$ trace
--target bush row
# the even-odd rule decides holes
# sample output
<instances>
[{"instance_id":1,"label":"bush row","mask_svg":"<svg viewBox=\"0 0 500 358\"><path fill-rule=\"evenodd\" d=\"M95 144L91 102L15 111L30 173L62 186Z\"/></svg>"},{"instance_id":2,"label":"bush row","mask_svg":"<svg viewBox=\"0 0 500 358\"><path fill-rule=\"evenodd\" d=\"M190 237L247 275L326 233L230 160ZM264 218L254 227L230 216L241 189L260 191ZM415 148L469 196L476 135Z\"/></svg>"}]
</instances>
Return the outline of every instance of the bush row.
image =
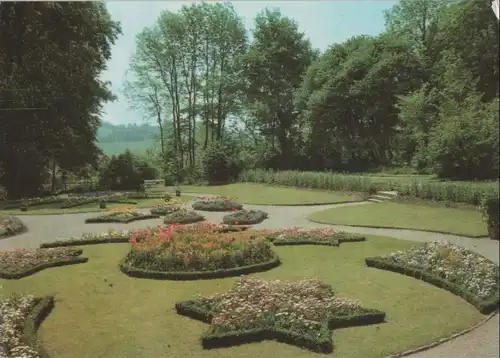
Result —
<instances>
[{"instance_id":1,"label":"bush row","mask_svg":"<svg viewBox=\"0 0 500 358\"><path fill-rule=\"evenodd\" d=\"M51 312L55 305L55 298L52 296L46 296L48 297L37 298L34 305L25 321L24 327L23 338L27 345L33 348L37 351L39 358L51 358L48 354L43 348L38 339L37 333L39 328L42 323L48 316Z\"/></svg>"},{"instance_id":2,"label":"bush row","mask_svg":"<svg viewBox=\"0 0 500 358\"><path fill-rule=\"evenodd\" d=\"M136 215L126 216L118 216L116 212L111 214L108 214L96 217L86 219L84 223L127 223L135 221L153 219L160 217L158 215L134 213Z\"/></svg>"},{"instance_id":3,"label":"bush row","mask_svg":"<svg viewBox=\"0 0 500 358\"><path fill-rule=\"evenodd\" d=\"M408 182L407 176L404 181L396 178L388 179L382 183L379 177L376 181L370 176L340 174L325 172L274 171L258 170L246 170L240 175L239 180L243 182L261 183L302 188L309 188L351 192L361 192L372 193L378 190L395 190L401 195L430 200L457 202L478 205L483 197L499 197L499 182L483 183L478 184L463 182L441 182L425 180L415 180Z\"/></svg>"},{"instance_id":4,"label":"bush row","mask_svg":"<svg viewBox=\"0 0 500 358\"><path fill-rule=\"evenodd\" d=\"M365 262L367 266L394 272L420 279L435 286L446 290L462 298L477 308L482 314L488 314L498 309L499 302L499 292L497 291L495 295L485 300L479 299L464 288L443 278L436 275L425 270L400 264L378 257L366 258Z\"/></svg>"}]
</instances>

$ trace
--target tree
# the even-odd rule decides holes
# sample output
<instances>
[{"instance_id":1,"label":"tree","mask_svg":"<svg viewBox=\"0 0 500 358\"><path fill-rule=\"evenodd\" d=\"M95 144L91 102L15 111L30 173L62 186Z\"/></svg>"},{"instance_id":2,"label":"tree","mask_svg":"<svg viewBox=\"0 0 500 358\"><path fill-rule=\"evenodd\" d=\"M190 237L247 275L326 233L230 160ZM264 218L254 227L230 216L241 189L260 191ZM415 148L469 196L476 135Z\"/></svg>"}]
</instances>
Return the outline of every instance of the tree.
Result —
<instances>
[{"instance_id":1,"label":"tree","mask_svg":"<svg viewBox=\"0 0 500 358\"><path fill-rule=\"evenodd\" d=\"M106 61L110 56L110 48L120 32L120 25L112 21L103 3L11 3L1 2L0 7L0 46L2 50L0 55L0 161L6 172L0 180L12 197L38 195L47 176L49 166L70 170L95 162L99 152L95 144L95 139L102 103L114 99L106 84L99 80L99 76L106 67Z\"/></svg>"},{"instance_id":2,"label":"tree","mask_svg":"<svg viewBox=\"0 0 500 358\"><path fill-rule=\"evenodd\" d=\"M281 169L286 169L290 168L293 155L293 138L296 134L296 123L297 115L293 105L294 92L301 84L302 76L316 55L311 46L310 41L304 38L304 34L299 32L297 24L292 19L282 16L279 10L270 10L266 9L256 17L252 43L242 59L246 82L247 104L250 112L259 123L261 133L269 138L274 148L279 148L280 155Z\"/></svg>"}]
</instances>

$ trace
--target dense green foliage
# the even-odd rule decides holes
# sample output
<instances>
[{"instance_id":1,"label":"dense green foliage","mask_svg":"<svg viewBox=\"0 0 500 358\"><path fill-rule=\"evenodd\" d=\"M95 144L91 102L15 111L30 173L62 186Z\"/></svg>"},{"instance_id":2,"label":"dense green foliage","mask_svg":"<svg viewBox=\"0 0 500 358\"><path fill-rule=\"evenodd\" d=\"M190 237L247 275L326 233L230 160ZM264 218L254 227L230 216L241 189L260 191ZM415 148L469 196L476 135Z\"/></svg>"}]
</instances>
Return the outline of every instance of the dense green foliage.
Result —
<instances>
[{"instance_id":1,"label":"dense green foliage","mask_svg":"<svg viewBox=\"0 0 500 358\"><path fill-rule=\"evenodd\" d=\"M162 13L153 27L144 29L137 41L137 51L130 68L139 81L128 83L127 92L134 103L150 113L150 117L163 127L159 156L166 169L165 174L180 181L228 181L242 169L262 169L365 172L376 168L405 167L412 171L434 174L442 178L459 179L498 178L499 124L498 99L498 24L488 1L465 0L451 3L445 0L402 0L386 13L386 31L378 36L355 36L342 43L332 45L322 53L315 50L293 20L284 16L277 10L266 9L256 17L252 40L248 42L239 17L230 4L209 4L185 5L179 13ZM235 118L238 125L232 125L231 118Z\"/></svg>"},{"instance_id":2,"label":"dense green foliage","mask_svg":"<svg viewBox=\"0 0 500 358\"><path fill-rule=\"evenodd\" d=\"M55 177L56 171L73 172L88 166L97 164L98 150L94 141L99 121L102 103L114 99L106 84L99 77L106 67L106 61L110 58L111 47L121 30L119 24L111 20L103 2L80 3L34 2L1 2L0 7L0 124L0 161L4 174L0 178L0 184L5 187L10 197L31 196L38 194L50 176Z\"/></svg>"}]
</instances>

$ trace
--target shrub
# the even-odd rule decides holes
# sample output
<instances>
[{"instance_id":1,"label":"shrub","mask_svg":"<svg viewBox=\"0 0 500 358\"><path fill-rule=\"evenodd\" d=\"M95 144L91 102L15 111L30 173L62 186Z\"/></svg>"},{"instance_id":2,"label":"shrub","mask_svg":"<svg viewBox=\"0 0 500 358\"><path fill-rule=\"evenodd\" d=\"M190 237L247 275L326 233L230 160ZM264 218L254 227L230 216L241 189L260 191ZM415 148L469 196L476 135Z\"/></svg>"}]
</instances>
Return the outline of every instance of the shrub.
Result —
<instances>
[{"instance_id":1,"label":"shrub","mask_svg":"<svg viewBox=\"0 0 500 358\"><path fill-rule=\"evenodd\" d=\"M212 142L207 150L204 151L203 161L203 165L206 177L209 183L213 183L216 184L221 183L225 183L229 182L230 175L229 170L230 162L227 150L221 142L217 141L218 142Z\"/></svg>"},{"instance_id":2,"label":"shrub","mask_svg":"<svg viewBox=\"0 0 500 358\"><path fill-rule=\"evenodd\" d=\"M18 218L14 216L6 215L0 215L0 238L5 237L12 236L23 232L27 230L27 228L22 221Z\"/></svg>"},{"instance_id":3,"label":"shrub","mask_svg":"<svg viewBox=\"0 0 500 358\"><path fill-rule=\"evenodd\" d=\"M368 266L394 271L418 278L449 291L460 296L475 306L483 313L488 313L497 308L499 301L499 268L496 264L476 253L454 244L447 242L431 242L423 245L414 247L406 251L399 251L373 258L367 258L365 261Z\"/></svg>"},{"instance_id":4,"label":"shrub","mask_svg":"<svg viewBox=\"0 0 500 358\"><path fill-rule=\"evenodd\" d=\"M206 211L231 211L238 210L242 209L243 205L231 201L231 198L223 197L203 197L192 204L193 209L197 210Z\"/></svg>"},{"instance_id":5,"label":"shrub","mask_svg":"<svg viewBox=\"0 0 500 358\"><path fill-rule=\"evenodd\" d=\"M268 240L272 241L274 245L319 245L338 246L344 242L358 242L365 241L366 237L353 234L349 234L345 232L330 228L317 228L313 229L301 228L297 228L270 230L262 230L263 233Z\"/></svg>"},{"instance_id":6,"label":"shrub","mask_svg":"<svg viewBox=\"0 0 500 358\"><path fill-rule=\"evenodd\" d=\"M39 248L67 247L70 246L89 245L93 244L110 243L127 243L133 232L132 230L119 230L111 229L106 232L102 233L86 233L80 236L64 238L59 239L55 241L41 244Z\"/></svg>"},{"instance_id":7,"label":"shrub","mask_svg":"<svg viewBox=\"0 0 500 358\"><path fill-rule=\"evenodd\" d=\"M214 272L265 263L275 260L276 256L272 251L270 246L263 237L256 237L252 235L241 235L237 233L223 233L219 230L209 225L183 226L171 225L164 227L160 227L154 231L150 230L138 231L129 239L133 247L123 262L126 267L154 272L178 272L185 273Z\"/></svg>"},{"instance_id":8,"label":"shrub","mask_svg":"<svg viewBox=\"0 0 500 358\"><path fill-rule=\"evenodd\" d=\"M332 329L358 325L380 323L385 320L385 313L377 310L362 308L357 301L336 297L331 287L317 280L305 280L297 282L268 281L248 276L240 278L230 292L190 301L181 302L176 304L177 313L212 324L202 338L203 348L212 348L272 339L312 350L316 352L328 353L333 350Z\"/></svg>"},{"instance_id":9,"label":"shrub","mask_svg":"<svg viewBox=\"0 0 500 358\"><path fill-rule=\"evenodd\" d=\"M84 223L128 223L133 221L149 219L158 218L158 215L143 214L137 211L133 208L126 208L118 208L114 209L111 213L107 213L96 217L86 219Z\"/></svg>"},{"instance_id":10,"label":"shrub","mask_svg":"<svg viewBox=\"0 0 500 358\"><path fill-rule=\"evenodd\" d=\"M31 275L46 268L86 262L87 258L78 257L83 251L79 249L71 247L67 248L20 249L0 252L0 278L11 279L16 279Z\"/></svg>"},{"instance_id":11,"label":"shrub","mask_svg":"<svg viewBox=\"0 0 500 358\"><path fill-rule=\"evenodd\" d=\"M181 224L192 223L206 220L205 217L199 214L194 211L189 211L186 209L181 209L168 214L164 218L164 224Z\"/></svg>"},{"instance_id":12,"label":"shrub","mask_svg":"<svg viewBox=\"0 0 500 358\"><path fill-rule=\"evenodd\" d=\"M499 240L499 232L500 210L499 205L500 207L500 201L498 197L484 197L481 204L481 210L483 214L483 218L487 224L489 233L491 239Z\"/></svg>"},{"instance_id":13,"label":"shrub","mask_svg":"<svg viewBox=\"0 0 500 358\"><path fill-rule=\"evenodd\" d=\"M265 220L268 216L268 214L260 210L249 210L251 211L243 210L239 210L227 215L223 216L223 223L233 225L248 225L257 224Z\"/></svg>"},{"instance_id":14,"label":"shrub","mask_svg":"<svg viewBox=\"0 0 500 358\"><path fill-rule=\"evenodd\" d=\"M151 214L161 216L163 216L174 212L180 210L180 208L178 205L170 204L160 204L162 205L157 205L150 209Z\"/></svg>"}]
</instances>

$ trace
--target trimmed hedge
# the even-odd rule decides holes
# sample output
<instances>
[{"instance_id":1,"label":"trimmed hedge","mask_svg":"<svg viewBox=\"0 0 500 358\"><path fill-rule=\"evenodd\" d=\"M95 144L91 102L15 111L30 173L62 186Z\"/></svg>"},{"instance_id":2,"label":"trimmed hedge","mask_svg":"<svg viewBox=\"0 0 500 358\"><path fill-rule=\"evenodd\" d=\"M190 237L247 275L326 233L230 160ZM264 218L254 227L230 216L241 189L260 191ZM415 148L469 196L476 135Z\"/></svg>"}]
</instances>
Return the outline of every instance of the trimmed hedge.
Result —
<instances>
[{"instance_id":1,"label":"trimmed hedge","mask_svg":"<svg viewBox=\"0 0 500 358\"><path fill-rule=\"evenodd\" d=\"M274 340L308 349L314 352L323 353L331 353L333 350L333 340L331 334L324 334L314 338L301 335L295 331L284 329L268 328L267 327L258 329L219 333L210 330L202 336L202 345L204 349L208 349L233 346L238 345L266 340ZM359 309L359 314L348 315L344 316L336 316L332 315L327 318L329 330L347 327L361 325L377 324L385 321L385 312L373 309ZM204 309L194 301L186 301L175 304L177 313L206 323L210 324L213 318L213 313Z\"/></svg>"},{"instance_id":2,"label":"trimmed hedge","mask_svg":"<svg viewBox=\"0 0 500 358\"><path fill-rule=\"evenodd\" d=\"M51 312L55 305L55 298L51 296L41 298L37 298L36 302L25 321L24 325L23 340L26 345L33 348L38 352L39 358L49 358L48 354L43 348L38 340L37 334L40 326L43 322L48 316Z\"/></svg>"},{"instance_id":3,"label":"trimmed hedge","mask_svg":"<svg viewBox=\"0 0 500 358\"><path fill-rule=\"evenodd\" d=\"M200 200L202 201L197 201L192 204L192 208L195 210L206 211L218 212L222 212L236 210L241 210L243 207L243 205L235 202L219 200L205 200L207 201Z\"/></svg>"},{"instance_id":4,"label":"trimmed hedge","mask_svg":"<svg viewBox=\"0 0 500 358\"><path fill-rule=\"evenodd\" d=\"M76 264L82 263L86 263L89 259L85 257L76 257L76 256L67 259L39 264L39 265L35 266L23 271L13 272L0 272L0 279L18 279L29 276L33 274L48 268L58 267ZM78 250L76 255L79 255L84 251Z\"/></svg>"},{"instance_id":5,"label":"trimmed hedge","mask_svg":"<svg viewBox=\"0 0 500 358\"><path fill-rule=\"evenodd\" d=\"M159 217L158 215L146 214L140 214L140 216L135 216L127 218L120 218L113 216L109 215L105 215L92 218L85 219L85 223L127 223L135 221L151 219L154 219Z\"/></svg>"},{"instance_id":6,"label":"trimmed hedge","mask_svg":"<svg viewBox=\"0 0 500 358\"><path fill-rule=\"evenodd\" d=\"M243 210L223 216L223 223L229 225L251 225L260 223L266 219L267 219L268 215L266 212L259 210L251 210L249 211Z\"/></svg>"},{"instance_id":7,"label":"trimmed hedge","mask_svg":"<svg viewBox=\"0 0 500 358\"><path fill-rule=\"evenodd\" d=\"M63 240L40 244L40 248L51 248L62 247L76 246L93 245L98 244L121 243L129 243L129 237L112 237L110 238L96 238L90 239L68 240Z\"/></svg>"},{"instance_id":8,"label":"trimmed hedge","mask_svg":"<svg viewBox=\"0 0 500 358\"><path fill-rule=\"evenodd\" d=\"M362 242L366 241L366 237L362 236L356 236L346 236L342 238L334 238L330 241L310 240L300 240L280 239L269 237L268 240L272 242L274 246L297 245L315 245L334 246L338 247L341 243L356 242Z\"/></svg>"},{"instance_id":9,"label":"trimmed hedge","mask_svg":"<svg viewBox=\"0 0 500 358\"><path fill-rule=\"evenodd\" d=\"M269 270L278 266L282 263L276 253L273 258L266 262L250 265L212 271L194 271L190 272L170 271L154 271L133 267L126 263L126 258L122 259L119 265L120 270L125 274L131 277L166 280L189 280L212 279L222 278L250 274Z\"/></svg>"},{"instance_id":10,"label":"trimmed hedge","mask_svg":"<svg viewBox=\"0 0 500 358\"><path fill-rule=\"evenodd\" d=\"M500 296L498 289L494 295L486 299L481 299L472 294L464 288L432 273L421 268L397 264L389 260L376 257L371 258L366 258L365 262L367 266L390 271L398 273L419 279L435 286L446 290L462 298L474 306L483 314L488 314L497 310L500 302L499 298Z\"/></svg>"},{"instance_id":11,"label":"trimmed hedge","mask_svg":"<svg viewBox=\"0 0 500 358\"><path fill-rule=\"evenodd\" d=\"M167 215L169 214L180 210L180 207L178 206L173 205L169 204L161 204L163 205L158 205L150 209L150 213L154 215L158 215L160 216Z\"/></svg>"}]
</instances>

